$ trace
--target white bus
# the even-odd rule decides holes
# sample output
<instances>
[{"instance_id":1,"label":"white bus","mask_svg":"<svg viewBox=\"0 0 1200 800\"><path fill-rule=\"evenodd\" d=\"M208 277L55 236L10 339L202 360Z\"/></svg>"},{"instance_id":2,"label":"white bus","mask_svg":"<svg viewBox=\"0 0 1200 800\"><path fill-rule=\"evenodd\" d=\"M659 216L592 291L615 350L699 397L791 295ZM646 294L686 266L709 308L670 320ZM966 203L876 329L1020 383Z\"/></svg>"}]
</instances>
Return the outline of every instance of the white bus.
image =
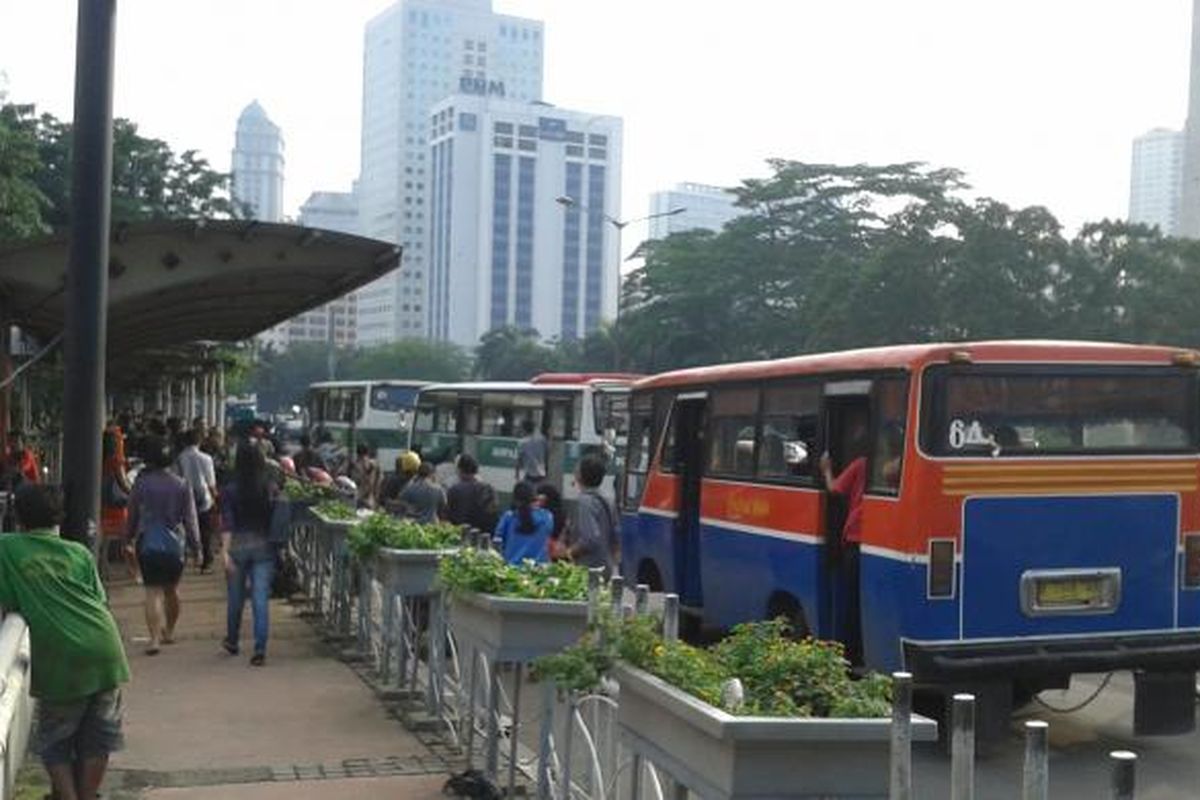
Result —
<instances>
[{"instance_id":1,"label":"white bus","mask_svg":"<svg viewBox=\"0 0 1200 800\"><path fill-rule=\"evenodd\" d=\"M447 468L461 452L473 455L480 463L480 477L492 485L505 503L515 483L517 457L523 422L529 418L546 437L549 447L547 479L559 487L566 501L579 496L573 481L574 467L585 454L599 453L609 462L609 474L601 490L612 497L618 465L616 459L624 444L628 422L628 391L636 376L620 374L543 374L528 382L483 382L427 385L420 391L409 446L438 467L440 477L450 472Z\"/></svg>"},{"instance_id":2,"label":"white bus","mask_svg":"<svg viewBox=\"0 0 1200 800\"><path fill-rule=\"evenodd\" d=\"M314 445L321 445L323 440L329 440L341 457L352 456L356 445L366 442L374 451L383 471L392 471L397 457L406 449L411 419L418 391L428 382L406 380L323 381L309 386L306 405L309 433Z\"/></svg>"}]
</instances>

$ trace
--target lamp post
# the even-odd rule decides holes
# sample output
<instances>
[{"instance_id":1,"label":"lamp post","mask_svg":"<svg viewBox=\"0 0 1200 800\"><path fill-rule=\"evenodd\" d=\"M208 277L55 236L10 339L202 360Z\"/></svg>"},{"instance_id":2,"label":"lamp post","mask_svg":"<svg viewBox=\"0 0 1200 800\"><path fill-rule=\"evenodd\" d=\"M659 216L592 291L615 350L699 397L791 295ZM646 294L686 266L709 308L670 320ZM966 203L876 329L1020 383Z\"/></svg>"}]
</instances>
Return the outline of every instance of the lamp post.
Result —
<instances>
[{"instance_id":1,"label":"lamp post","mask_svg":"<svg viewBox=\"0 0 1200 800\"><path fill-rule=\"evenodd\" d=\"M686 212L686 207L676 207L668 210L630 219L621 220L600 209L594 209L570 196L563 195L556 198L557 203L567 209L575 208L585 213L597 215L612 226L616 232L616 240L618 256L618 290L615 327L619 328L622 308L622 297L620 267L622 260L622 235L626 227L633 224L676 215ZM619 330L614 340L615 358L615 368L619 370L621 359L620 335Z\"/></svg>"}]
</instances>

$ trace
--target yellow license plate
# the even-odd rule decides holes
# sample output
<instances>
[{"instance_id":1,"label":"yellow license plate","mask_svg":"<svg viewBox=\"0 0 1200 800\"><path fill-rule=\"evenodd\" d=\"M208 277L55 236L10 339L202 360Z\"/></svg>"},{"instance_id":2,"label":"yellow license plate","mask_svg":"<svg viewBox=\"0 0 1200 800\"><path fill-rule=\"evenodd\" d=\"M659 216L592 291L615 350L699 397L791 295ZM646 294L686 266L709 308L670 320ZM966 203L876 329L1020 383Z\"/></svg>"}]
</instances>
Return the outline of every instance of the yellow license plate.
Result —
<instances>
[{"instance_id":1,"label":"yellow license plate","mask_svg":"<svg viewBox=\"0 0 1200 800\"><path fill-rule=\"evenodd\" d=\"M1039 582L1037 588L1037 604L1041 607L1070 606L1087 606L1098 605L1103 599L1101 581L1097 579L1076 579L1072 580L1044 580Z\"/></svg>"}]
</instances>

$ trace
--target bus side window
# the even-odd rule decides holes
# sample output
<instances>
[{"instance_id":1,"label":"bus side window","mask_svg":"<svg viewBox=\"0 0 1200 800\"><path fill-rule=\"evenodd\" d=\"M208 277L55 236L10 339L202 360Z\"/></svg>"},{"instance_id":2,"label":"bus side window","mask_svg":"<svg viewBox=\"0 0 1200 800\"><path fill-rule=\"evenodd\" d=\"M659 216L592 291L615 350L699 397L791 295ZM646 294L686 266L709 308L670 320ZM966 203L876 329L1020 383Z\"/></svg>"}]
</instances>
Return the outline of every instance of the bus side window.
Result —
<instances>
[{"instance_id":1,"label":"bus side window","mask_svg":"<svg viewBox=\"0 0 1200 800\"><path fill-rule=\"evenodd\" d=\"M710 409L707 473L715 475L752 476L754 472L756 436L756 420L758 408L758 388L739 388L716 391L712 397Z\"/></svg>"},{"instance_id":2,"label":"bus side window","mask_svg":"<svg viewBox=\"0 0 1200 800\"><path fill-rule=\"evenodd\" d=\"M905 377L877 379L873 388L873 436L870 458L870 473L867 491L872 494L894 495L898 493L903 463L909 380Z\"/></svg>"},{"instance_id":3,"label":"bus side window","mask_svg":"<svg viewBox=\"0 0 1200 800\"><path fill-rule=\"evenodd\" d=\"M654 420L652 404L649 397L638 398L635 402L629 424L625 477L622 504L626 510L635 511L640 504L652 453Z\"/></svg>"},{"instance_id":4,"label":"bus side window","mask_svg":"<svg viewBox=\"0 0 1200 800\"><path fill-rule=\"evenodd\" d=\"M763 390L761 436L758 458L758 475L763 478L786 479L813 484L820 402L820 390L816 383L794 384L769 385Z\"/></svg>"}]
</instances>

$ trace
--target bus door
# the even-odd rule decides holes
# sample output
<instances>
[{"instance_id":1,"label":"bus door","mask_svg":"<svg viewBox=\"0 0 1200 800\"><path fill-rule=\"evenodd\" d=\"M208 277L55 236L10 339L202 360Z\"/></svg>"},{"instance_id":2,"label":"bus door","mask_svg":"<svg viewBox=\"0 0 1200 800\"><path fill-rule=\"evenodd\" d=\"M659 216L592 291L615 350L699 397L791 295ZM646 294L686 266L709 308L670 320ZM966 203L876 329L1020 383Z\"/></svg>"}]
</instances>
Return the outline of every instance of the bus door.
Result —
<instances>
[{"instance_id":1,"label":"bus door","mask_svg":"<svg viewBox=\"0 0 1200 800\"><path fill-rule=\"evenodd\" d=\"M460 401L459 414L460 452L478 458L479 441L478 441L481 428L482 410L481 397L463 397Z\"/></svg>"},{"instance_id":2,"label":"bus door","mask_svg":"<svg viewBox=\"0 0 1200 800\"><path fill-rule=\"evenodd\" d=\"M702 607L700 504L705 449L704 444L708 400L706 392L682 394L677 396L672 413L671 433L672 455L679 482L678 504L674 531L676 588L682 605L694 608Z\"/></svg>"},{"instance_id":3,"label":"bus door","mask_svg":"<svg viewBox=\"0 0 1200 800\"><path fill-rule=\"evenodd\" d=\"M827 572L825 598L820 615L821 629L846 646L847 657L853 662L861 660L861 627L858 546L845 541L845 527L851 510L844 496L832 492L826 487L824 534ZM858 459L868 456L870 421L870 396L872 385L871 380L846 380L827 383L824 392L823 427L823 453L829 455L833 477L838 478Z\"/></svg>"},{"instance_id":4,"label":"bus door","mask_svg":"<svg viewBox=\"0 0 1200 800\"><path fill-rule=\"evenodd\" d=\"M568 396L548 395L545 399L542 421L542 431L548 443L547 480L555 486L563 486L564 477L570 478L566 474L567 448L571 430L572 399Z\"/></svg>"}]
</instances>

